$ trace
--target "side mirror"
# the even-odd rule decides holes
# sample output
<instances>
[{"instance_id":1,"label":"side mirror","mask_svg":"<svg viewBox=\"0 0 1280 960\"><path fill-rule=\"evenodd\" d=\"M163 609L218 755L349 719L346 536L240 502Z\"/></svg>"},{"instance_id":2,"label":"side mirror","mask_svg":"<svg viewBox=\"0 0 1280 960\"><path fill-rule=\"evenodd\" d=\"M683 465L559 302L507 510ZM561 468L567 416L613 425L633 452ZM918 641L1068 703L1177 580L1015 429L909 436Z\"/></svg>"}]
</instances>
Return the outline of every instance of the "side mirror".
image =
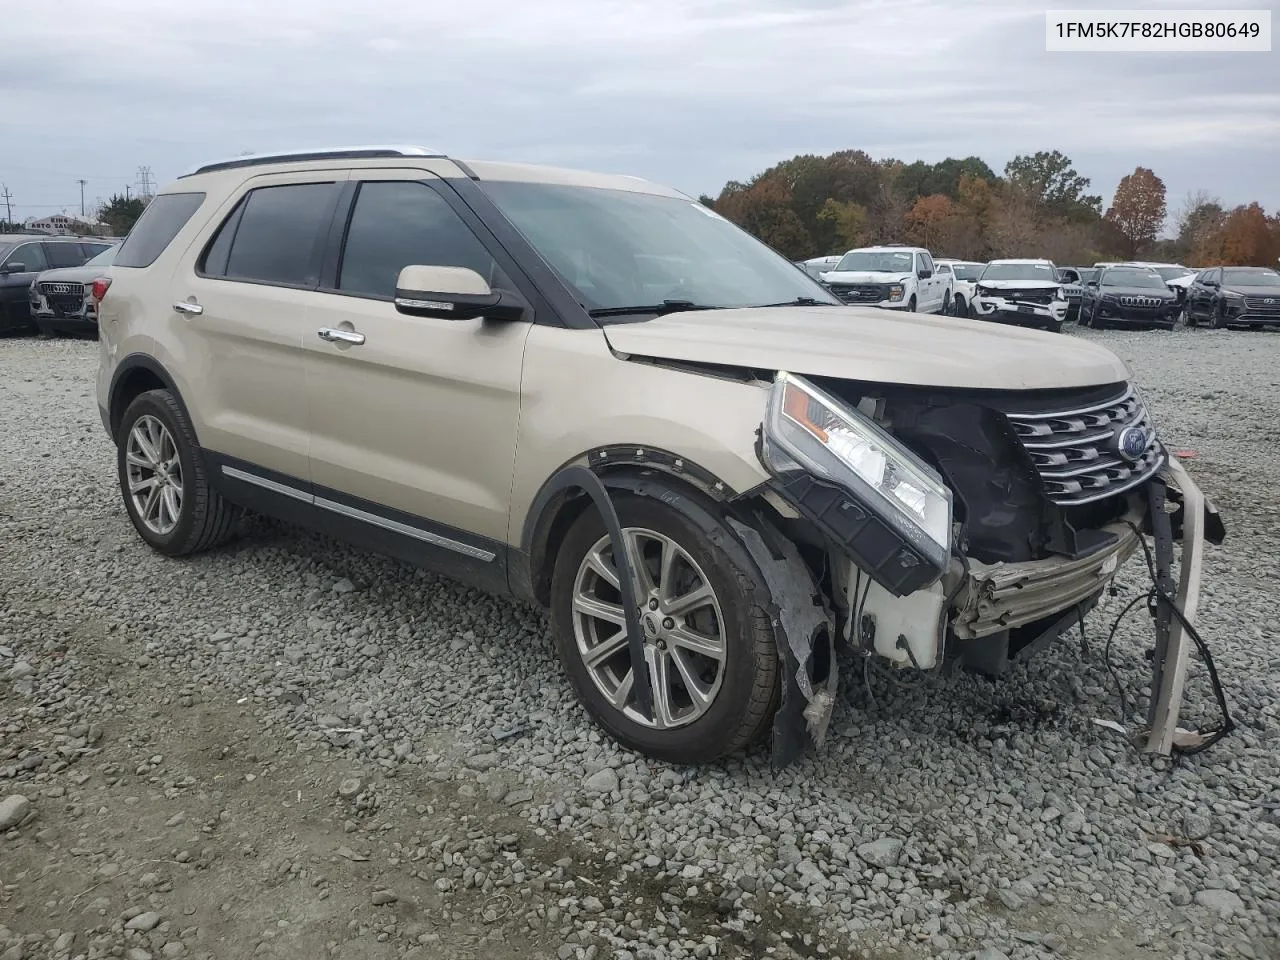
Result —
<instances>
[{"instance_id":1,"label":"side mirror","mask_svg":"<svg viewBox=\"0 0 1280 960\"><path fill-rule=\"evenodd\" d=\"M1202 282L1204 286L1211 288L1218 288L1220 285L1218 281L1214 280L1206 280Z\"/></svg>"},{"instance_id":2,"label":"side mirror","mask_svg":"<svg viewBox=\"0 0 1280 960\"><path fill-rule=\"evenodd\" d=\"M5 274L14 274L27 272L25 263L20 261L10 261L0 268L0 273Z\"/></svg>"},{"instance_id":3,"label":"side mirror","mask_svg":"<svg viewBox=\"0 0 1280 960\"><path fill-rule=\"evenodd\" d=\"M918 279L928 279L933 275L931 270L926 269L922 269L918 270L917 275Z\"/></svg>"},{"instance_id":4,"label":"side mirror","mask_svg":"<svg viewBox=\"0 0 1280 960\"><path fill-rule=\"evenodd\" d=\"M397 311L406 315L458 320L480 318L516 321L524 318L528 305L516 294L506 291L493 291L479 273L467 268L410 264L402 269L398 278L394 301Z\"/></svg>"}]
</instances>

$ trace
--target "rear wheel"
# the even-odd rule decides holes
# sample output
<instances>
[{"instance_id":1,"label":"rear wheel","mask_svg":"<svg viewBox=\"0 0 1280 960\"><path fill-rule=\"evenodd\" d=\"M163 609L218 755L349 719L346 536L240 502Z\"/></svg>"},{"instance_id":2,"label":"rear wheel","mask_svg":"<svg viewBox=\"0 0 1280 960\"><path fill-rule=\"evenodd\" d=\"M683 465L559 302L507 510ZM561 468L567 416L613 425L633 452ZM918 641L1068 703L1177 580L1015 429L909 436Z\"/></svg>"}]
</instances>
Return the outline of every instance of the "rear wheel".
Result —
<instances>
[{"instance_id":1,"label":"rear wheel","mask_svg":"<svg viewBox=\"0 0 1280 960\"><path fill-rule=\"evenodd\" d=\"M203 457L195 439L194 430L174 395L166 390L152 390L138 396L124 412L117 437L118 478L126 508L139 536L157 551L173 557L204 551L231 539L241 511L224 500L209 484Z\"/></svg>"},{"instance_id":2,"label":"rear wheel","mask_svg":"<svg viewBox=\"0 0 1280 960\"><path fill-rule=\"evenodd\" d=\"M558 554L552 578L551 617L558 653L575 692L595 721L624 746L660 760L681 763L706 762L744 747L763 735L776 708L779 668L776 644L768 611L771 601L757 574L741 569L732 554L710 540L702 528L682 512L656 500L624 494L614 502L637 575L636 589L644 635L644 664L653 694L652 711L641 707L636 696L618 576L607 531L597 512L589 509L571 527Z\"/></svg>"}]
</instances>

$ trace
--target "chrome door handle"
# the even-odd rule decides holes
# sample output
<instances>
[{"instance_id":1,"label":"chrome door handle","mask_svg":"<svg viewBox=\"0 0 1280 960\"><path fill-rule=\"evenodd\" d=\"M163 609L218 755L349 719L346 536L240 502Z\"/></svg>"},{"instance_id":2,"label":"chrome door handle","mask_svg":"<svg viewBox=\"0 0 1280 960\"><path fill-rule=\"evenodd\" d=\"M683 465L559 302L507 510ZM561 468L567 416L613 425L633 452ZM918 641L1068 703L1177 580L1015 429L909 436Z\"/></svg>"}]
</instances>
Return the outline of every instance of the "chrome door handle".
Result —
<instances>
[{"instance_id":1,"label":"chrome door handle","mask_svg":"<svg viewBox=\"0 0 1280 960\"><path fill-rule=\"evenodd\" d=\"M357 345L364 344L366 339L364 334L353 331L331 328L321 328L318 332L318 337L327 342L342 342Z\"/></svg>"},{"instance_id":2,"label":"chrome door handle","mask_svg":"<svg viewBox=\"0 0 1280 960\"><path fill-rule=\"evenodd\" d=\"M186 301L178 301L173 304L173 309L178 312L189 315L199 315L203 313L203 307L197 303Z\"/></svg>"}]
</instances>

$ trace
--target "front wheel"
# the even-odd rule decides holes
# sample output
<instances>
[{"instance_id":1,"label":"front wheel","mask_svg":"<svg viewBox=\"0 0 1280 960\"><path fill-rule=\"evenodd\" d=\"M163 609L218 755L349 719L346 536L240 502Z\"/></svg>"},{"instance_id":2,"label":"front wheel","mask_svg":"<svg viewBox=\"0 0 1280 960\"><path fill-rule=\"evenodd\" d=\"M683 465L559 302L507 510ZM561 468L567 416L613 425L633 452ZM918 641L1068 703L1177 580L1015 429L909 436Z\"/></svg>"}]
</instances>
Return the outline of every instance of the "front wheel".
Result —
<instances>
[{"instance_id":1,"label":"front wheel","mask_svg":"<svg viewBox=\"0 0 1280 960\"><path fill-rule=\"evenodd\" d=\"M771 600L756 573L742 569L737 560L687 515L657 500L623 494L614 503L637 577L636 591L644 637L644 665L653 695L652 710L642 709L636 696L617 570L605 525L596 510L588 510L570 527L556 559L551 588L551 617L557 650L572 686L594 720L625 747L666 762L705 763L749 745L763 735L776 709L779 681L778 653L768 610Z\"/></svg>"},{"instance_id":2,"label":"front wheel","mask_svg":"<svg viewBox=\"0 0 1280 960\"><path fill-rule=\"evenodd\" d=\"M1212 311L1210 316L1208 325L1210 329L1221 329L1226 326L1225 315L1223 307L1220 303Z\"/></svg>"},{"instance_id":3,"label":"front wheel","mask_svg":"<svg viewBox=\"0 0 1280 960\"><path fill-rule=\"evenodd\" d=\"M907 311L912 313L916 312L917 308L917 299L915 295L912 295L909 299L907 309Z\"/></svg>"},{"instance_id":4,"label":"front wheel","mask_svg":"<svg viewBox=\"0 0 1280 960\"><path fill-rule=\"evenodd\" d=\"M124 412L117 436L118 479L126 508L139 536L157 551L170 556L180 556L205 550L230 540L241 511L225 501L209 483L204 462L192 428L180 404L169 390L159 389L140 394Z\"/></svg>"}]
</instances>

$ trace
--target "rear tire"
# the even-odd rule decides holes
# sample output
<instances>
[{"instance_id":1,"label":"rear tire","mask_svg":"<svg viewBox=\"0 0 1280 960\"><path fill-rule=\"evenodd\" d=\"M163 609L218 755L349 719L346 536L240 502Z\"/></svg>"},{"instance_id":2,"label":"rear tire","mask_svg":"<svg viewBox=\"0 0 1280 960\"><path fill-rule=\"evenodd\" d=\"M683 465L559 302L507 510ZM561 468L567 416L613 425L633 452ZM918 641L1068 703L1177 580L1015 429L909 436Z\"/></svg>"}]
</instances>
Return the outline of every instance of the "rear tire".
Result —
<instances>
[{"instance_id":1,"label":"rear tire","mask_svg":"<svg viewBox=\"0 0 1280 960\"><path fill-rule=\"evenodd\" d=\"M124 412L116 439L119 484L126 509L140 537L157 551L169 556L182 556L207 550L231 540L242 510L224 500L209 483L206 466L190 422L174 396L168 390L158 389L140 394Z\"/></svg>"},{"instance_id":2,"label":"rear tire","mask_svg":"<svg viewBox=\"0 0 1280 960\"><path fill-rule=\"evenodd\" d=\"M629 690L630 662L618 591L600 569L616 573L604 523L596 510L588 509L570 528L557 555L551 584L551 619L557 651L574 691L596 723L625 748L671 763L704 763L744 748L764 735L777 708L780 666L770 614L771 599L757 571L743 569L735 552L712 542L700 525L688 515L652 498L623 494L614 499L621 526L645 564L637 599L656 633L646 628L646 661L651 683L661 682L667 693L664 725L643 713ZM701 592L704 586L710 598L682 611L676 601ZM685 644L690 636L709 641L704 649L719 651L719 658L702 654ZM604 647L618 648L588 665L591 653ZM606 616L584 611L602 603ZM668 549L676 559L663 565ZM699 689L701 700L693 695L690 683Z\"/></svg>"}]
</instances>

